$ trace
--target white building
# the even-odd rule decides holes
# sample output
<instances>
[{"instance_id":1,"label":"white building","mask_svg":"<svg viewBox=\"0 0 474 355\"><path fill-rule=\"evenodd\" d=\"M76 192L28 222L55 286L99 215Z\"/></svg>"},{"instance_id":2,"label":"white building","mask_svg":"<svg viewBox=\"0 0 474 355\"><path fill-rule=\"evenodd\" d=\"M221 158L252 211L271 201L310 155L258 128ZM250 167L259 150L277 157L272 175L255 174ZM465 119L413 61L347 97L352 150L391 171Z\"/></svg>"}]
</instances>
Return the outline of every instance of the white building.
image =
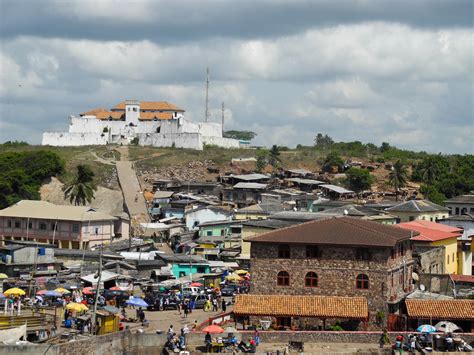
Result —
<instances>
[{"instance_id":1,"label":"white building","mask_svg":"<svg viewBox=\"0 0 474 355\"><path fill-rule=\"evenodd\" d=\"M192 123L184 119L184 110L167 102L142 102L134 100L127 100L108 110L104 108L99 108L83 113L78 116L70 115L69 132L43 132L42 145L60 146L104 145L109 143L122 144L129 144L134 138L138 138L138 144L144 146L188 148L202 150L205 144L221 146L227 148L240 148L239 140L222 137L222 125L218 123Z\"/></svg>"}]
</instances>

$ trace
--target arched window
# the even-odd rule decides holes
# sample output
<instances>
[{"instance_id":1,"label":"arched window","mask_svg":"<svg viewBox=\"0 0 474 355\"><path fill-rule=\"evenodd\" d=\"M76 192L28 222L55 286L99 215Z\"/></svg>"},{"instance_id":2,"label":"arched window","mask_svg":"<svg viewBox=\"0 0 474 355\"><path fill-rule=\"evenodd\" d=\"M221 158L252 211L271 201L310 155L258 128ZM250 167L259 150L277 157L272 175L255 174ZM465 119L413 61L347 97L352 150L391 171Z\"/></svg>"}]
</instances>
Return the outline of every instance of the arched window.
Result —
<instances>
[{"instance_id":1,"label":"arched window","mask_svg":"<svg viewBox=\"0 0 474 355\"><path fill-rule=\"evenodd\" d=\"M367 275L363 274L359 274L356 279L356 288L361 289L368 289L369 287L369 278Z\"/></svg>"},{"instance_id":2,"label":"arched window","mask_svg":"<svg viewBox=\"0 0 474 355\"><path fill-rule=\"evenodd\" d=\"M318 285L318 275L314 272L308 272L305 277L305 286L308 287L317 287Z\"/></svg>"},{"instance_id":3,"label":"arched window","mask_svg":"<svg viewBox=\"0 0 474 355\"><path fill-rule=\"evenodd\" d=\"M290 277L287 271L280 271L277 276L277 285L280 286L289 286L290 282Z\"/></svg>"},{"instance_id":4,"label":"arched window","mask_svg":"<svg viewBox=\"0 0 474 355\"><path fill-rule=\"evenodd\" d=\"M289 259L290 257L290 246L287 244L282 244L278 245L278 258L282 258Z\"/></svg>"}]
</instances>

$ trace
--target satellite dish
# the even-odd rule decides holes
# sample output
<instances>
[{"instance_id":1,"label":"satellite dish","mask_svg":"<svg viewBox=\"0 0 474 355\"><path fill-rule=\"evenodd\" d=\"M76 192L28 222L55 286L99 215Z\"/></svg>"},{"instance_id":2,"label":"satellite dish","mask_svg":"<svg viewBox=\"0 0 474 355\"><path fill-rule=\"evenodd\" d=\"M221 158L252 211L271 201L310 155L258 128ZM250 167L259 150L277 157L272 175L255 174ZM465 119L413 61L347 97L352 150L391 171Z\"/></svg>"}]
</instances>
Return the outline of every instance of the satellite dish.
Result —
<instances>
[{"instance_id":1,"label":"satellite dish","mask_svg":"<svg viewBox=\"0 0 474 355\"><path fill-rule=\"evenodd\" d=\"M347 214L349 213L347 209L345 209L343 213L344 213L345 216L349 215Z\"/></svg>"},{"instance_id":2,"label":"satellite dish","mask_svg":"<svg viewBox=\"0 0 474 355\"><path fill-rule=\"evenodd\" d=\"M426 289L425 285L424 284L420 284L420 286L419 286L421 291L425 291Z\"/></svg>"}]
</instances>

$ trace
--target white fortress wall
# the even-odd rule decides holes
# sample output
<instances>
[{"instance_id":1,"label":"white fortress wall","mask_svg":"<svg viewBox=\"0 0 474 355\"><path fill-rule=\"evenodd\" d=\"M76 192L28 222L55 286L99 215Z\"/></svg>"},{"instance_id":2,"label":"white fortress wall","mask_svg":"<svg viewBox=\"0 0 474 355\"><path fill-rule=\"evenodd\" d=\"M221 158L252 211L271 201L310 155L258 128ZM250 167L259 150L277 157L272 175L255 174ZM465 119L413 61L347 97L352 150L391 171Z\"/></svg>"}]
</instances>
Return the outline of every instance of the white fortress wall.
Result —
<instances>
[{"instance_id":1,"label":"white fortress wall","mask_svg":"<svg viewBox=\"0 0 474 355\"><path fill-rule=\"evenodd\" d=\"M42 139L42 145L59 146L73 146L96 145L107 145L108 135L104 134L102 137L101 133L79 133L57 132L44 132Z\"/></svg>"},{"instance_id":2,"label":"white fortress wall","mask_svg":"<svg viewBox=\"0 0 474 355\"><path fill-rule=\"evenodd\" d=\"M87 132L87 133L91 132L96 133L102 133L103 129L106 126L102 123L106 123L108 121L102 121L98 119L94 116L86 116L80 117L74 116L70 116L70 121L69 132L74 133L83 133Z\"/></svg>"},{"instance_id":3,"label":"white fortress wall","mask_svg":"<svg viewBox=\"0 0 474 355\"><path fill-rule=\"evenodd\" d=\"M220 137L206 136L202 136L202 140L203 144L210 145L214 145L219 146L225 148L240 148L240 145L238 140L229 138Z\"/></svg>"},{"instance_id":4,"label":"white fortress wall","mask_svg":"<svg viewBox=\"0 0 474 355\"><path fill-rule=\"evenodd\" d=\"M203 146L200 134L196 133L154 133L152 134L138 134L139 140L139 145L143 146L166 147L170 147L174 145L177 148L186 148L191 149L202 150Z\"/></svg>"}]
</instances>

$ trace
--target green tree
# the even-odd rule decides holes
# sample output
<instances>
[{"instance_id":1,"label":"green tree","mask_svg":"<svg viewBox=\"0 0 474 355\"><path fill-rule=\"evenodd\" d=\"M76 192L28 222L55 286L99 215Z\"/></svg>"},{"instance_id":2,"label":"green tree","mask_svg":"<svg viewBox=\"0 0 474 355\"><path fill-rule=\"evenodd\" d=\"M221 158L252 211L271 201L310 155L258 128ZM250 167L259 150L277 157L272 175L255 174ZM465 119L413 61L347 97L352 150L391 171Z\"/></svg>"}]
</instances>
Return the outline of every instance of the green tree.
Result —
<instances>
[{"instance_id":1,"label":"green tree","mask_svg":"<svg viewBox=\"0 0 474 355\"><path fill-rule=\"evenodd\" d=\"M374 180L373 176L367 170L363 169L355 168L353 167L346 171L346 183L348 187L352 190L356 192L360 192L365 190L369 190Z\"/></svg>"},{"instance_id":2,"label":"green tree","mask_svg":"<svg viewBox=\"0 0 474 355\"><path fill-rule=\"evenodd\" d=\"M325 135L321 134L323 133L318 133L314 140L314 145L318 148L325 150L329 148L334 144L334 140L329 136L327 134Z\"/></svg>"},{"instance_id":3,"label":"green tree","mask_svg":"<svg viewBox=\"0 0 474 355\"><path fill-rule=\"evenodd\" d=\"M273 145L269 151L268 162L275 170L279 168L281 164L280 149L277 145Z\"/></svg>"},{"instance_id":4,"label":"green tree","mask_svg":"<svg viewBox=\"0 0 474 355\"><path fill-rule=\"evenodd\" d=\"M227 138L231 138L236 139L249 141L253 139L253 138L258 135L255 132L251 131L242 131L234 130L230 130L224 132L223 136Z\"/></svg>"},{"instance_id":5,"label":"green tree","mask_svg":"<svg viewBox=\"0 0 474 355\"><path fill-rule=\"evenodd\" d=\"M427 199L437 204L438 204L442 205L445 200L446 200L446 196L442 193L438 191L438 190L435 186L423 184L420 189L420 191L425 197Z\"/></svg>"},{"instance_id":6,"label":"green tree","mask_svg":"<svg viewBox=\"0 0 474 355\"><path fill-rule=\"evenodd\" d=\"M382 142L380 149L380 150L382 153L387 151L391 148L389 144L390 143L385 142Z\"/></svg>"},{"instance_id":7,"label":"green tree","mask_svg":"<svg viewBox=\"0 0 474 355\"><path fill-rule=\"evenodd\" d=\"M342 158L336 153L334 152L330 152L326 157L324 160L322 165L323 171L331 173L335 171L334 170L335 167L337 171L340 171L344 162Z\"/></svg>"},{"instance_id":8,"label":"green tree","mask_svg":"<svg viewBox=\"0 0 474 355\"><path fill-rule=\"evenodd\" d=\"M399 192L401 188L405 187L407 182L407 167L403 164L401 160L398 160L394 165L392 170L390 171L389 176L389 185L395 188L396 197L397 202L398 200Z\"/></svg>"},{"instance_id":9,"label":"green tree","mask_svg":"<svg viewBox=\"0 0 474 355\"><path fill-rule=\"evenodd\" d=\"M268 151L264 150L259 150L258 152L257 150L257 154L256 169L255 167L256 172L260 173L264 170L268 163Z\"/></svg>"},{"instance_id":10,"label":"green tree","mask_svg":"<svg viewBox=\"0 0 474 355\"><path fill-rule=\"evenodd\" d=\"M97 189L97 188L93 181L94 175L90 167L83 165L77 165L77 173L75 177L69 183L65 184L63 188L64 194L64 198L77 205L86 205L86 203L91 203L92 199L94 199L94 193Z\"/></svg>"}]
</instances>

